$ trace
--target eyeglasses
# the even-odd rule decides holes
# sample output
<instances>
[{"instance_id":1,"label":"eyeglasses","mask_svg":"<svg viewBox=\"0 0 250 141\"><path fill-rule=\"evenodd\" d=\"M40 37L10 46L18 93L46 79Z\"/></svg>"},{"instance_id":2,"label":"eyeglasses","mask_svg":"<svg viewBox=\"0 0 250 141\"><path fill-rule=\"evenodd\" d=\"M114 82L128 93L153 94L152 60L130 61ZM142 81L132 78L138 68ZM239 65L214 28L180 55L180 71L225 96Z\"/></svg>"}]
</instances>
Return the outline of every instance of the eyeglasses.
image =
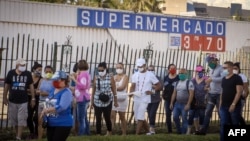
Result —
<instances>
[{"instance_id":1,"label":"eyeglasses","mask_svg":"<svg viewBox=\"0 0 250 141\"><path fill-rule=\"evenodd\" d=\"M153 71L155 70L148 69L148 71Z\"/></svg>"},{"instance_id":2,"label":"eyeglasses","mask_svg":"<svg viewBox=\"0 0 250 141\"><path fill-rule=\"evenodd\" d=\"M104 70L98 70L98 72L104 72Z\"/></svg>"}]
</instances>

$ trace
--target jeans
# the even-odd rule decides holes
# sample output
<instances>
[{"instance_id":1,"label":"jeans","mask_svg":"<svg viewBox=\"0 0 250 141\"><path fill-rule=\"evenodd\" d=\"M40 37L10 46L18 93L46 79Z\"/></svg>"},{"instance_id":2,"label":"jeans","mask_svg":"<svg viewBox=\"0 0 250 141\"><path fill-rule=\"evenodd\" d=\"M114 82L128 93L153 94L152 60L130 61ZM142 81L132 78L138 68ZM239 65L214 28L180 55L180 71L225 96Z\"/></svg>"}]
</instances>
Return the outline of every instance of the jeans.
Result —
<instances>
[{"instance_id":1,"label":"jeans","mask_svg":"<svg viewBox=\"0 0 250 141\"><path fill-rule=\"evenodd\" d=\"M230 113L229 111L229 107L223 106L221 106L220 109L219 114L220 112L220 141L224 141L224 126L227 125L239 125L239 122L241 114L241 106L236 106L234 111Z\"/></svg>"},{"instance_id":2,"label":"jeans","mask_svg":"<svg viewBox=\"0 0 250 141\"><path fill-rule=\"evenodd\" d=\"M208 101L205 112L205 116L204 121L202 127L202 132L206 133L210 123L210 119L212 115L213 111L213 110L216 104L217 109L219 108L220 94L210 94L209 92L208 97Z\"/></svg>"},{"instance_id":3,"label":"jeans","mask_svg":"<svg viewBox=\"0 0 250 141\"><path fill-rule=\"evenodd\" d=\"M110 133L112 130L111 115L112 106L112 102L106 107L98 107L94 105L95 114L96 118L96 134L101 134L101 129L102 113L106 124L107 129Z\"/></svg>"},{"instance_id":4,"label":"jeans","mask_svg":"<svg viewBox=\"0 0 250 141\"><path fill-rule=\"evenodd\" d=\"M166 125L168 129L168 132L171 133L172 133L172 119L171 118L172 114L172 110L168 107L170 107L170 101L165 101L165 105L166 119Z\"/></svg>"},{"instance_id":5,"label":"jeans","mask_svg":"<svg viewBox=\"0 0 250 141\"><path fill-rule=\"evenodd\" d=\"M188 123L188 111L187 111L184 109L185 105L186 104L182 104L177 102L174 104L173 113L173 118L176 126L177 132L177 133L182 134L186 134ZM180 120L180 116L182 119L182 127L180 121Z\"/></svg>"},{"instance_id":6,"label":"jeans","mask_svg":"<svg viewBox=\"0 0 250 141\"><path fill-rule=\"evenodd\" d=\"M149 103L147 109L149 119L149 123L150 127L155 128L155 120L157 111L160 101L159 102L153 103Z\"/></svg>"},{"instance_id":7,"label":"jeans","mask_svg":"<svg viewBox=\"0 0 250 141\"><path fill-rule=\"evenodd\" d=\"M82 102L77 102L77 117L79 124L79 128L78 135L90 135L89 123L88 121L87 114L87 110L89 103L89 101L84 101Z\"/></svg>"},{"instance_id":8,"label":"jeans","mask_svg":"<svg viewBox=\"0 0 250 141\"><path fill-rule=\"evenodd\" d=\"M193 109L189 110L188 123L189 126L192 126L193 124L194 117L195 118L199 118L199 124L202 125L204 121L205 115L205 109L197 108L198 109Z\"/></svg>"}]
</instances>

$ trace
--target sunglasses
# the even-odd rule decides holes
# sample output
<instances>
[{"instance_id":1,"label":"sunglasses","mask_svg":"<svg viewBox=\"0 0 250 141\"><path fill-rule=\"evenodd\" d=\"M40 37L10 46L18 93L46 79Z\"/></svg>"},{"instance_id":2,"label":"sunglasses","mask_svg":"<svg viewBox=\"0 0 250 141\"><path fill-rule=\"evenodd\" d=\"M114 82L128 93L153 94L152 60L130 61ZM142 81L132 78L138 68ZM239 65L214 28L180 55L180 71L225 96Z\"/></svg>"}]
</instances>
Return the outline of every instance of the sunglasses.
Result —
<instances>
[{"instance_id":1,"label":"sunglasses","mask_svg":"<svg viewBox=\"0 0 250 141\"><path fill-rule=\"evenodd\" d=\"M104 70L98 70L98 72L104 72Z\"/></svg>"}]
</instances>

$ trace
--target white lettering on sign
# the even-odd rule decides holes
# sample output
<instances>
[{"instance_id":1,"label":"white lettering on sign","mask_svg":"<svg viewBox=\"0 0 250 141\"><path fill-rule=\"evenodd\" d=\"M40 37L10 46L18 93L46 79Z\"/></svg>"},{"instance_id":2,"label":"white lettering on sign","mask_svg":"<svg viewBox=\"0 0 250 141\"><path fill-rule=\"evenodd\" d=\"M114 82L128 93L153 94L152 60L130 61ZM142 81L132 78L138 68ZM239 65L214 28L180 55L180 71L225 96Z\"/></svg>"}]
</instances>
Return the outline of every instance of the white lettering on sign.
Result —
<instances>
[{"instance_id":1,"label":"white lettering on sign","mask_svg":"<svg viewBox=\"0 0 250 141\"><path fill-rule=\"evenodd\" d=\"M179 32L179 20L177 19L173 19L172 22L172 32Z\"/></svg>"},{"instance_id":2,"label":"white lettering on sign","mask_svg":"<svg viewBox=\"0 0 250 141\"><path fill-rule=\"evenodd\" d=\"M136 15L135 26L136 29L138 29L142 30L143 28L143 20L142 16L140 16ZM140 27L140 28L139 29L139 27Z\"/></svg>"},{"instance_id":3,"label":"white lettering on sign","mask_svg":"<svg viewBox=\"0 0 250 141\"><path fill-rule=\"evenodd\" d=\"M228 133L228 136L240 136L238 135L243 136L244 136L245 133L246 135L246 129L230 129Z\"/></svg>"},{"instance_id":4,"label":"white lettering on sign","mask_svg":"<svg viewBox=\"0 0 250 141\"><path fill-rule=\"evenodd\" d=\"M96 25L99 26L103 26L104 24L104 12L102 12L100 17L99 15L98 17L98 13L96 13L96 19L95 17L96 23Z\"/></svg>"},{"instance_id":5,"label":"white lettering on sign","mask_svg":"<svg viewBox=\"0 0 250 141\"><path fill-rule=\"evenodd\" d=\"M89 20L90 12L88 11L83 11L81 14L82 18L81 23L84 25L89 25L90 23L90 18Z\"/></svg>"},{"instance_id":6,"label":"white lettering on sign","mask_svg":"<svg viewBox=\"0 0 250 141\"><path fill-rule=\"evenodd\" d=\"M184 26L183 28L185 33L190 33L191 28L190 27L191 24L189 20L185 20L184 23L183 27Z\"/></svg>"},{"instance_id":7,"label":"white lettering on sign","mask_svg":"<svg viewBox=\"0 0 250 141\"><path fill-rule=\"evenodd\" d=\"M150 20L150 17L147 17L147 29L150 30L156 30L156 17L153 18L153 20Z\"/></svg>"},{"instance_id":8,"label":"white lettering on sign","mask_svg":"<svg viewBox=\"0 0 250 141\"><path fill-rule=\"evenodd\" d=\"M109 17L110 21L109 23L109 27L112 27L112 24L117 22L117 15L114 13L110 13Z\"/></svg>"},{"instance_id":9,"label":"white lettering on sign","mask_svg":"<svg viewBox=\"0 0 250 141\"><path fill-rule=\"evenodd\" d=\"M125 28L130 28L129 23L130 22L129 19L130 15L126 14L123 14L123 25L122 23L124 29Z\"/></svg>"}]
</instances>

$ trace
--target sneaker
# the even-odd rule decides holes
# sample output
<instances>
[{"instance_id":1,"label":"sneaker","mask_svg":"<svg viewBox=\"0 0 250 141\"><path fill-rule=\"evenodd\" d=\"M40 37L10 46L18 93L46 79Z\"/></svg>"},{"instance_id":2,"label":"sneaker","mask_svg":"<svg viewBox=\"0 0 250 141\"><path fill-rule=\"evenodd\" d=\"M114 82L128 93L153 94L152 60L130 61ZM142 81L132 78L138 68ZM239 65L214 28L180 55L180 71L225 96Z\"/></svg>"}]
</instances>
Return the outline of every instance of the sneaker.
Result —
<instances>
[{"instance_id":1,"label":"sneaker","mask_svg":"<svg viewBox=\"0 0 250 141\"><path fill-rule=\"evenodd\" d=\"M146 133L146 135L154 135L156 133L154 132L150 132Z\"/></svg>"}]
</instances>

